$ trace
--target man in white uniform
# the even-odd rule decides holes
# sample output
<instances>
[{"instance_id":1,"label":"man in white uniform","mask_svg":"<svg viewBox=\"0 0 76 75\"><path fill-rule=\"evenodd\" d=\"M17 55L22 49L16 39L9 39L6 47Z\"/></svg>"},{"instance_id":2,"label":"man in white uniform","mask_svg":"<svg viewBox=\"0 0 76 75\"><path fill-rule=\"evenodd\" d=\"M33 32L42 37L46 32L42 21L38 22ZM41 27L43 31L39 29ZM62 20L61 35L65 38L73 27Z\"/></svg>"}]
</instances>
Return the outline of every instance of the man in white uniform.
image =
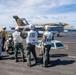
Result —
<instances>
[{"instance_id":1,"label":"man in white uniform","mask_svg":"<svg viewBox=\"0 0 76 75\"><path fill-rule=\"evenodd\" d=\"M42 45L44 46L43 55L43 65L41 66L48 67L49 61L50 63L50 59L49 56L50 58L49 53L51 47L51 43L53 35L51 31L50 33L50 29L49 26L45 26L45 31L42 38Z\"/></svg>"},{"instance_id":2,"label":"man in white uniform","mask_svg":"<svg viewBox=\"0 0 76 75\"><path fill-rule=\"evenodd\" d=\"M26 54L27 62L27 66L31 67L31 51L33 55L35 60L35 64L37 64L37 58L35 50L35 44L37 41L37 35L38 37L36 30L35 32L35 28L34 25L29 25L30 30L31 31L27 32L26 42L27 46L27 51L26 49L27 53L26 51L27 56Z\"/></svg>"}]
</instances>

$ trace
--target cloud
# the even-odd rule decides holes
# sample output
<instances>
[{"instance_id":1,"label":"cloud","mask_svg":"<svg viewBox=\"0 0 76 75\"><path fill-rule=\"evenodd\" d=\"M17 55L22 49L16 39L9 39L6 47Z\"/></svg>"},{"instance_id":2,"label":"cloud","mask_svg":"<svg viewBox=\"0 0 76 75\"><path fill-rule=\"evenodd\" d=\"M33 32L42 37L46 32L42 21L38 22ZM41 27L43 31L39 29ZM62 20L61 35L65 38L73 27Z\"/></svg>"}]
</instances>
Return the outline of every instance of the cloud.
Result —
<instances>
[{"instance_id":1,"label":"cloud","mask_svg":"<svg viewBox=\"0 0 76 75\"><path fill-rule=\"evenodd\" d=\"M14 26L12 25L16 26L16 23L12 17L13 15L17 15L21 18L25 18L23 17L27 18L27 20L31 23L41 23L56 22L60 22L58 21L63 22L67 22L71 24L72 25L74 25L73 22L76 23L76 22L74 22L76 19L75 14L76 16L76 9L75 11L76 5L76 0L22 0L24 1L20 0L0 0L0 23L1 25L5 25L9 27L10 25Z\"/></svg>"},{"instance_id":2,"label":"cloud","mask_svg":"<svg viewBox=\"0 0 76 75\"><path fill-rule=\"evenodd\" d=\"M24 0L24 2L23 2L25 5L22 4L22 6L34 6L39 4L45 1L46 0Z\"/></svg>"},{"instance_id":3,"label":"cloud","mask_svg":"<svg viewBox=\"0 0 76 75\"><path fill-rule=\"evenodd\" d=\"M72 4L76 4L76 1L74 0L61 0L63 1L59 0L50 0L52 1L48 0L49 1L45 0L22 0L24 1L20 0L10 0L4 1L6 0L1 0L0 5L0 7L1 13L5 13L3 12L8 13L19 13L19 12L23 14L24 12L26 16L27 15L30 14L30 13L35 15L36 14L40 14L47 13L49 9L50 12L50 10L53 11L55 11L53 9L57 10L54 8L57 8L58 6L58 8L62 6Z\"/></svg>"}]
</instances>

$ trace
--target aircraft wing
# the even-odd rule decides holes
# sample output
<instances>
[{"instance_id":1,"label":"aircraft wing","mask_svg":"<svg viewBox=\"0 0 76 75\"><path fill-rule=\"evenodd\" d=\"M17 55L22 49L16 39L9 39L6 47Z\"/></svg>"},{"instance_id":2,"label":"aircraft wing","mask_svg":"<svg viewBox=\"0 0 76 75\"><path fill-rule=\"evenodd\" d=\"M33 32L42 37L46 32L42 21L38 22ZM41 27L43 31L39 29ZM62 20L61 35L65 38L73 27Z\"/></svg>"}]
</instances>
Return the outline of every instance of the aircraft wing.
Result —
<instances>
[{"instance_id":1,"label":"aircraft wing","mask_svg":"<svg viewBox=\"0 0 76 75\"><path fill-rule=\"evenodd\" d=\"M63 23L55 24L57 23L49 23L45 24L38 24L38 26L68 26L70 24L65 23L61 24Z\"/></svg>"}]
</instances>

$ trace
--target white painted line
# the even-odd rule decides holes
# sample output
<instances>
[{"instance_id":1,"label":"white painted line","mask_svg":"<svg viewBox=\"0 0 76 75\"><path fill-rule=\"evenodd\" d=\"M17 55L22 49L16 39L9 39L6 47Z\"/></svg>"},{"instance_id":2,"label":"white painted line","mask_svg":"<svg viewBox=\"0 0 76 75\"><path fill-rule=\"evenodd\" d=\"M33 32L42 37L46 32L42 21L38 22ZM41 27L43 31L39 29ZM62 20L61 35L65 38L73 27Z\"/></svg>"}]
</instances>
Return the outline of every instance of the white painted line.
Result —
<instances>
[{"instance_id":1,"label":"white painted line","mask_svg":"<svg viewBox=\"0 0 76 75\"><path fill-rule=\"evenodd\" d=\"M72 44L76 43L76 42L63 42L66 43L72 43Z\"/></svg>"},{"instance_id":2,"label":"white painted line","mask_svg":"<svg viewBox=\"0 0 76 75\"><path fill-rule=\"evenodd\" d=\"M76 56L67 56L71 58L76 58Z\"/></svg>"}]
</instances>

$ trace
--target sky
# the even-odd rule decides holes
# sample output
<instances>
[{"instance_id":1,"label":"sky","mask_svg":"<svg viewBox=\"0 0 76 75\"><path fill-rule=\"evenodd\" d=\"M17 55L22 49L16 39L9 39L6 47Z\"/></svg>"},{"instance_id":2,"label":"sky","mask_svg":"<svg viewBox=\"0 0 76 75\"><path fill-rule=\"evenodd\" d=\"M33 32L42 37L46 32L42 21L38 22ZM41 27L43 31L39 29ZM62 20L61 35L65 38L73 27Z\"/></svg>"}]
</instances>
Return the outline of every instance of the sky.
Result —
<instances>
[{"instance_id":1,"label":"sky","mask_svg":"<svg viewBox=\"0 0 76 75\"><path fill-rule=\"evenodd\" d=\"M26 18L29 23L32 24L36 24L43 23L41 24L46 23L57 23L61 22L64 23L68 23L69 25L69 26L73 27L75 26L76 28L76 0L0 0L0 29L5 26L6 26L8 30L10 26L17 26L17 25L14 19L13 18L14 15L17 15L21 18Z\"/></svg>"}]
</instances>

